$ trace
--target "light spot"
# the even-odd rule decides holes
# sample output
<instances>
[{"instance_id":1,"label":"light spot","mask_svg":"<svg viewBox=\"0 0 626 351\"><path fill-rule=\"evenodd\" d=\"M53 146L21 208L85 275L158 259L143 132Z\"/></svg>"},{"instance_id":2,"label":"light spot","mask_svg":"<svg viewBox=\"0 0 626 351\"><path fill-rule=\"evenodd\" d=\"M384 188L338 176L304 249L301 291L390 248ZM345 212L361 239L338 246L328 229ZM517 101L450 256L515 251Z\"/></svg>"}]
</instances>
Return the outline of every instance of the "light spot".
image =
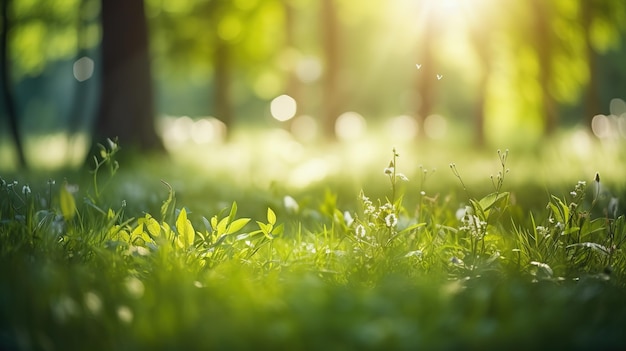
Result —
<instances>
[{"instance_id":1,"label":"light spot","mask_svg":"<svg viewBox=\"0 0 626 351\"><path fill-rule=\"evenodd\" d=\"M302 141L309 142L315 140L317 136L318 132L318 125L316 120L312 117L308 115L301 115L293 119L291 126L291 131L297 139Z\"/></svg>"},{"instance_id":2,"label":"light spot","mask_svg":"<svg viewBox=\"0 0 626 351\"><path fill-rule=\"evenodd\" d=\"M595 136L601 139L607 138L610 133L610 126L609 119L604 115L600 114L593 117L591 124L592 130Z\"/></svg>"},{"instance_id":3,"label":"light spot","mask_svg":"<svg viewBox=\"0 0 626 351\"><path fill-rule=\"evenodd\" d=\"M418 129L419 127L417 121L413 117L406 115L401 115L390 119L387 127L389 135L395 140L405 141L409 141L414 139L417 135Z\"/></svg>"},{"instance_id":4,"label":"light spot","mask_svg":"<svg viewBox=\"0 0 626 351\"><path fill-rule=\"evenodd\" d=\"M117 315L120 321L121 321L127 324L131 323L134 317L134 315L132 311L128 306L122 305L117 308Z\"/></svg>"},{"instance_id":5,"label":"light spot","mask_svg":"<svg viewBox=\"0 0 626 351\"><path fill-rule=\"evenodd\" d=\"M341 114L337 119L335 125L335 131L338 139L343 140L354 140L360 137L365 133L367 125L364 117L356 112L351 111Z\"/></svg>"},{"instance_id":6,"label":"light spot","mask_svg":"<svg viewBox=\"0 0 626 351\"><path fill-rule=\"evenodd\" d=\"M619 116L626 113L626 102L623 100L619 98L612 98L610 102L610 114L617 116Z\"/></svg>"},{"instance_id":7,"label":"light spot","mask_svg":"<svg viewBox=\"0 0 626 351\"><path fill-rule=\"evenodd\" d=\"M97 315L101 311L102 307L102 301L100 297L94 292L87 292L84 297L84 303L86 307L92 314Z\"/></svg>"},{"instance_id":8,"label":"light spot","mask_svg":"<svg viewBox=\"0 0 626 351\"><path fill-rule=\"evenodd\" d=\"M197 144L205 144L209 143L215 139L215 133L213 125L208 119L202 119L198 120L194 122L193 127L190 132L192 140Z\"/></svg>"},{"instance_id":9,"label":"light spot","mask_svg":"<svg viewBox=\"0 0 626 351\"><path fill-rule=\"evenodd\" d=\"M279 121L283 122L288 120L294 117L296 113L297 109L297 104L295 100L291 96L285 95L281 95L272 100L270 105L270 109L272 117Z\"/></svg>"},{"instance_id":10,"label":"light spot","mask_svg":"<svg viewBox=\"0 0 626 351\"><path fill-rule=\"evenodd\" d=\"M322 73L322 66L318 58L312 57L306 57L299 61L296 66L296 77L304 83L310 83L314 82L319 79Z\"/></svg>"},{"instance_id":11,"label":"light spot","mask_svg":"<svg viewBox=\"0 0 626 351\"><path fill-rule=\"evenodd\" d=\"M141 280L135 277L130 277L126 279L125 284L127 290L130 295L135 298L140 298L144 295L145 287Z\"/></svg>"},{"instance_id":12,"label":"light spot","mask_svg":"<svg viewBox=\"0 0 626 351\"><path fill-rule=\"evenodd\" d=\"M447 122L445 118L440 115L434 114L427 117L424 122L424 130L427 136L432 139L441 139L446 136L447 130Z\"/></svg>"},{"instance_id":13,"label":"light spot","mask_svg":"<svg viewBox=\"0 0 626 351\"><path fill-rule=\"evenodd\" d=\"M89 79L93 76L95 66L94 62L91 58L87 57L82 57L74 62L73 67L73 74L76 80L80 82L85 81Z\"/></svg>"}]
</instances>

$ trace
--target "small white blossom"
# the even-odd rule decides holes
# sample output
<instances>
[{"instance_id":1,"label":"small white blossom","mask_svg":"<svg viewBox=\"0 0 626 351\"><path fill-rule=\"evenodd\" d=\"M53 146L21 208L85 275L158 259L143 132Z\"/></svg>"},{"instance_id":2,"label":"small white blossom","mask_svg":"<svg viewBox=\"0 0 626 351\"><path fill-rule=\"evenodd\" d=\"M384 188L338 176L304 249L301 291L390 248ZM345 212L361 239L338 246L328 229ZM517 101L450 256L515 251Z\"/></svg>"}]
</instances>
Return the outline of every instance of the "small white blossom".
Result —
<instances>
[{"instance_id":1,"label":"small white blossom","mask_svg":"<svg viewBox=\"0 0 626 351\"><path fill-rule=\"evenodd\" d=\"M394 171L394 167L386 167L384 170L384 174L387 175L392 175Z\"/></svg>"},{"instance_id":2,"label":"small white blossom","mask_svg":"<svg viewBox=\"0 0 626 351\"><path fill-rule=\"evenodd\" d=\"M28 185L24 185L22 189L22 193L25 195L27 195L31 194L31 190L29 186Z\"/></svg>"},{"instance_id":3,"label":"small white blossom","mask_svg":"<svg viewBox=\"0 0 626 351\"><path fill-rule=\"evenodd\" d=\"M402 173L398 173L397 172L396 177L403 181L408 181L409 179Z\"/></svg>"},{"instance_id":4,"label":"small white blossom","mask_svg":"<svg viewBox=\"0 0 626 351\"><path fill-rule=\"evenodd\" d=\"M360 224L356 227L355 232L356 236L360 238L364 238L366 234L366 230L364 226Z\"/></svg>"},{"instance_id":5,"label":"small white blossom","mask_svg":"<svg viewBox=\"0 0 626 351\"><path fill-rule=\"evenodd\" d=\"M385 223L387 227L392 228L390 227L395 227L397 224L397 218L395 214L393 213L391 213L385 217Z\"/></svg>"},{"instance_id":6,"label":"small white blossom","mask_svg":"<svg viewBox=\"0 0 626 351\"><path fill-rule=\"evenodd\" d=\"M351 226L354 221L354 220L349 211L345 211L344 214L344 220L347 226Z\"/></svg>"},{"instance_id":7,"label":"small white blossom","mask_svg":"<svg viewBox=\"0 0 626 351\"><path fill-rule=\"evenodd\" d=\"M283 198L283 203L288 212L293 213L297 213L299 210L299 206L296 200L292 197L288 195Z\"/></svg>"}]
</instances>

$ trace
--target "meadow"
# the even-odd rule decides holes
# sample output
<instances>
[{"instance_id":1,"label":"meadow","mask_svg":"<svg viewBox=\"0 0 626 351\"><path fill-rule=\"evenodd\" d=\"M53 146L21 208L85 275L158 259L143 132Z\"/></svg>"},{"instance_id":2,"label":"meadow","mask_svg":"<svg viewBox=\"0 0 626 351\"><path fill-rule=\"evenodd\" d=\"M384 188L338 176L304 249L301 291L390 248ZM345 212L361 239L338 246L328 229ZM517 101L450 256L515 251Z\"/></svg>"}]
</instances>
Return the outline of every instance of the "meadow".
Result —
<instances>
[{"instance_id":1,"label":"meadow","mask_svg":"<svg viewBox=\"0 0 626 351\"><path fill-rule=\"evenodd\" d=\"M263 349L316 350L384 349L389 350L515 349L550 348L585 350L619 349L624 343L626 259L622 246L625 240L623 143L603 143L571 132L535 147L470 151L466 147L439 143L401 143L369 137L349 143L303 145L280 131L241 134L228 143L173 148L168 155L136 155L111 140L102 146L86 169L75 171L37 171L0 173L0 350L230 350Z\"/></svg>"}]
</instances>

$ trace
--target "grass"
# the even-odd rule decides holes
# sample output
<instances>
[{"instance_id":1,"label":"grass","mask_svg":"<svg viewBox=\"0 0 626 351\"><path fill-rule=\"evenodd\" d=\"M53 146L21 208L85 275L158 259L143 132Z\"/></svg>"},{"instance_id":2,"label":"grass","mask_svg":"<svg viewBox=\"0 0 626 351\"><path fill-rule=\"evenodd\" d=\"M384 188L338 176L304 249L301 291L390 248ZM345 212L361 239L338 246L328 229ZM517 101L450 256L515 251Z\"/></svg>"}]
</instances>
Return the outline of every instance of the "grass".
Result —
<instances>
[{"instance_id":1,"label":"grass","mask_svg":"<svg viewBox=\"0 0 626 351\"><path fill-rule=\"evenodd\" d=\"M484 155L431 147L429 152L414 148L382 150L367 144L321 149L299 148L297 144L272 144L284 137L250 139L258 153L247 154L244 142L214 146L211 151L187 148L174 152L171 159L122 159L115 142L103 146L89 172L65 172L66 179L33 174L1 178L0 192L0 349L14 350L293 349L525 349L552 346L567 349L615 349L621 347L626 313L622 300L626 286L625 219L618 200L623 194L616 174L599 167L590 172L575 154L560 158L558 168L553 155L544 152L524 163L506 149ZM612 161L617 168L620 152L595 157L596 162ZM537 179L541 169L555 169L543 183Z\"/></svg>"}]
</instances>

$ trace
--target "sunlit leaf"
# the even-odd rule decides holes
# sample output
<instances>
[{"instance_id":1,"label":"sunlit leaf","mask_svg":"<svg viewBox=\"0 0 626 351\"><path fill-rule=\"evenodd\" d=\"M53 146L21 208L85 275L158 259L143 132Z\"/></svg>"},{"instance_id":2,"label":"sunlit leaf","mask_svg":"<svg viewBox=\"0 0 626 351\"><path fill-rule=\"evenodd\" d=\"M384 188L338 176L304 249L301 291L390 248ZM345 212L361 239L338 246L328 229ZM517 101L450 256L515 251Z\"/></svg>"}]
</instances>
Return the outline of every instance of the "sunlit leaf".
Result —
<instances>
[{"instance_id":1,"label":"sunlit leaf","mask_svg":"<svg viewBox=\"0 0 626 351\"><path fill-rule=\"evenodd\" d=\"M276 222L276 216L273 210L272 209L268 207L267 214L267 219L269 224L274 225Z\"/></svg>"},{"instance_id":2,"label":"sunlit leaf","mask_svg":"<svg viewBox=\"0 0 626 351\"><path fill-rule=\"evenodd\" d=\"M176 228L178 232L177 241L178 246L182 248L187 248L193 244L195 237L195 231L191 223L187 218L186 208L182 208L180 212L176 221Z\"/></svg>"},{"instance_id":3,"label":"sunlit leaf","mask_svg":"<svg viewBox=\"0 0 626 351\"><path fill-rule=\"evenodd\" d=\"M250 220L249 218L241 218L236 220L235 220L229 225L227 234L235 233L236 232L242 229Z\"/></svg>"},{"instance_id":4,"label":"sunlit leaf","mask_svg":"<svg viewBox=\"0 0 626 351\"><path fill-rule=\"evenodd\" d=\"M60 188L60 202L61 212L65 220L69 221L73 219L75 215L77 210L74 197L68 189L66 184Z\"/></svg>"}]
</instances>

